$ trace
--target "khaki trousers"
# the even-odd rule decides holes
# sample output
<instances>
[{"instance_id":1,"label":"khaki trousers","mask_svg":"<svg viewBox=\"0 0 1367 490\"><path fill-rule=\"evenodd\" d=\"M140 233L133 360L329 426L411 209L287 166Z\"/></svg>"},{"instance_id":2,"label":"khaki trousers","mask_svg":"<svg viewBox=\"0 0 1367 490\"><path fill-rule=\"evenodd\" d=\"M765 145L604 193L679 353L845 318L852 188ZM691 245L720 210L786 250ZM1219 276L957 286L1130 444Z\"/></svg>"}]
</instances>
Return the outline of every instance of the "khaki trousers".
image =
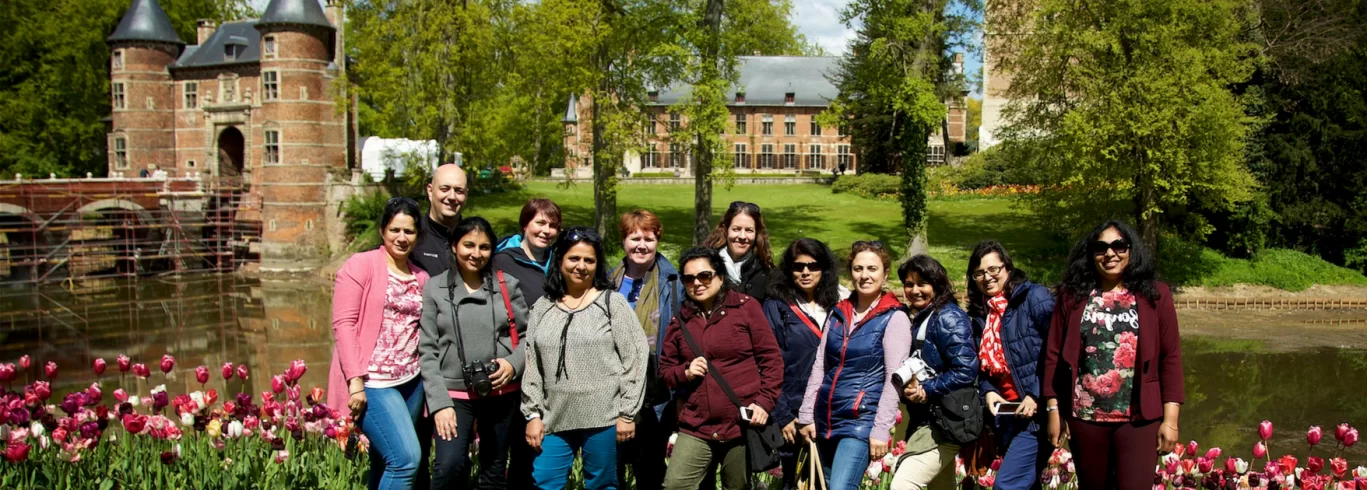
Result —
<instances>
[{"instance_id":1,"label":"khaki trousers","mask_svg":"<svg viewBox=\"0 0 1367 490\"><path fill-rule=\"evenodd\" d=\"M938 445L935 449L919 454L902 456L895 468L890 490L953 490L955 486L955 460L960 448L956 445L947 443Z\"/></svg>"}]
</instances>

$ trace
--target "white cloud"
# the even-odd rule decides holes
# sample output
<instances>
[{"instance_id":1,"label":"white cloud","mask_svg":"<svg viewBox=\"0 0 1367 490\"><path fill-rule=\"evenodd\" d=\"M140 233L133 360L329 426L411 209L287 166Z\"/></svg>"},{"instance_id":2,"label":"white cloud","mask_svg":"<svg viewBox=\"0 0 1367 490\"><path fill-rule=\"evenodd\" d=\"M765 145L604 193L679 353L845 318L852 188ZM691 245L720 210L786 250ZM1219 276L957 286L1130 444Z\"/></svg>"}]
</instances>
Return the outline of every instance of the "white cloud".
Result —
<instances>
[{"instance_id":1,"label":"white cloud","mask_svg":"<svg viewBox=\"0 0 1367 490\"><path fill-rule=\"evenodd\" d=\"M809 41L820 46L832 55L839 55L846 52L848 41L854 38L855 34L853 30L848 29L840 20L840 12L849 0L795 0L792 22L797 26L799 32L805 35Z\"/></svg>"}]
</instances>

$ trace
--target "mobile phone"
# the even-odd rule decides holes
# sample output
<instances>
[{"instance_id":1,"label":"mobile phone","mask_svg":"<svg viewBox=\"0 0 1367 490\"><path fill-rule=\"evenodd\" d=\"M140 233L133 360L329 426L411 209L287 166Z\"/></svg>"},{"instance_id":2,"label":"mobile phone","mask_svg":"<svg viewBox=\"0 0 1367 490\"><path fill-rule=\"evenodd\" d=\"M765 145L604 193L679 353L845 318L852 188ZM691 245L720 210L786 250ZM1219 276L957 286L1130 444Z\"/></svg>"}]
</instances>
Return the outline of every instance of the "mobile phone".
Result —
<instances>
[{"instance_id":1,"label":"mobile phone","mask_svg":"<svg viewBox=\"0 0 1367 490\"><path fill-rule=\"evenodd\" d=\"M1021 404L1020 402L1001 402L996 405L994 415L1007 415L1014 414Z\"/></svg>"},{"instance_id":2,"label":"mobile phone","mask_svg":"<svg viewBox=\"0 0 1367 490\"><path fill-rule=\"evenodd\" d=\"M748 422L751 420L751 413L750 415L751 410L747 407L740 407L740 416L743 421Z\"/></svg>"}]
</instances>

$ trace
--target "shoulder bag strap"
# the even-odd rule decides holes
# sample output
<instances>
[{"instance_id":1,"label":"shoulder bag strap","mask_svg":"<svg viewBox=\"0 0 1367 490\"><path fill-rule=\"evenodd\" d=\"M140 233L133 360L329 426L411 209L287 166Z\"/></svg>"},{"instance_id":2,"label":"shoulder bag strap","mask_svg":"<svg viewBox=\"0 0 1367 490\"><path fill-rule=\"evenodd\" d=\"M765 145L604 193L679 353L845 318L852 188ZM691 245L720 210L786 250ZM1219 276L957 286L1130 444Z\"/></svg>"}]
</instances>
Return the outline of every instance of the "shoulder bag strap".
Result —
<instances>
[{"instance_id":1,"label":"shoulder bag strap","mask_svg":"<svg viewBox=\"0 0 1367 490\"><path fill-rule=\"evenodd\" d=\"M736 406L741 407L745 406L734 391L711 362L707 358L708 372L714 379L727 396ZM681 321L680 328L684 338L692 350L698 355L706 359L705 355L695 339L688 330L687 325Z\"/></svg>"},{"instance_id":2,"label":"shoulder bag strap","mask_svg":"<svg viewBox=\"0 0 1367 490\"><path fill-rule=\"evenodd\" d=\"M516 328L514 312L508 292L505 279L504 272L500 270L496 272L497 277L503 301L507 314L509 333L512 348L515 350L519 342L519 334Z\"/></svg>"},{"instance_id":3,"label":"shoulder bag strap","mask_svg":"<svg viewBox=\"0 0 1367 490\"><path fill-rule=\"evenodd\" d=\"M788 303L789 307L800 320L804 324L819 338L822 334L821 327L816 325L814 319L808 316L805 311L801 310L799 306L792 303Z\"/></svg>"}]
</instances>

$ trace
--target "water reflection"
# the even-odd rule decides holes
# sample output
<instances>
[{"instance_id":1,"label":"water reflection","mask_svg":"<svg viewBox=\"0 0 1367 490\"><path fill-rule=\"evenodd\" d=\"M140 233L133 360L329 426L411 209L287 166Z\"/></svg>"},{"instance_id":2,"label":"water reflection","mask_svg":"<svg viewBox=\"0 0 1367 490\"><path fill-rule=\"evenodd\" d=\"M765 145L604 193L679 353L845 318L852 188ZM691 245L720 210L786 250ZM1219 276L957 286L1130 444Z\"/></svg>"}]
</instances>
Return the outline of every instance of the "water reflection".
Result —
<instances>
[{"instance_id":1,"label":"water reflection","mask_svg":"<svg viewBox=\"0 0 1367 490\"><path fill-rule=\"evenodd\" d=\"M148 365L155 373L147 384L129 384L126 389L146 394L149 386L165 382L173 393L198 389L192 370L198 365L210 366L213 375L209 386L228 394L244 391L255 393L269 389L269 375L282 372L293 359L305 359L311 366L301 384L324 386L331 354L330 287L316 280L262 281L227 275L206 275L187 278L86 281L70 285L26 286L0 290L0 361L13 362L24 353L33 356L35 373L49 360L58 362L62 369L53 391L59 394L89 385L96 378L89 368L94 358L103 357L111 364L103 379L106 394L121 382L113 358L122 353ZM1183 338L1188 403L1182 411L1182 438L1199 440L1203 447L1222 446L1226 454L1250 459L1258 422L1268 418L1278 425L1271 446L1274 455L1292 452L1303 459L1305 452L1304 430L1312 424L1323 425L1327 434L1317 455L1328 457L1333 447L1333 425L1345 421L1367 428L1367 403L1363 403L1363 380L1367 380L1367 351L1324 348L1279 353L1263 349L1260 342L1230 339L1226 337L1190 336ZM249 380L224 383L217 368L225 362L247 363L252 373ZM175 355L178 364L169 377L163 377L155 366L163 352ZM1366 442L1347 451L1349 462L1367 464ZM1239 312L1221 312L1222 321L1236 321Z\"/></svg>"}]
</instances>

